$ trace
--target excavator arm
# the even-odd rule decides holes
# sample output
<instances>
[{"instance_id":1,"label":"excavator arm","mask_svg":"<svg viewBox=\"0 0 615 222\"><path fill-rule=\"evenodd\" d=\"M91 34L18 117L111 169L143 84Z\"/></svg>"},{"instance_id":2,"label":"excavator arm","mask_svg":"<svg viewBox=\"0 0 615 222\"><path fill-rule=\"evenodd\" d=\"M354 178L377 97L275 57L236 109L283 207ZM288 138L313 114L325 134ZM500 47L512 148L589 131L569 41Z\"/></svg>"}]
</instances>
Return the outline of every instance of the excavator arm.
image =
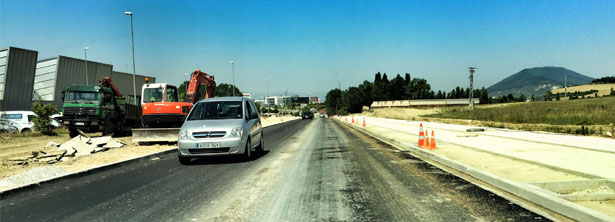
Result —
<instances>
[{"instance_id":1,"label":"excavator arm","mask_svg":"<svg viewBox=\"0 0 615 222\"><path fill-rule=\"evenodd\" d=\"M214 96L216 84L214 80L214 76L211 76L205 73L200 70L196 70L191 74L191 78L188 86L187 95L188 101L194 104L198 101L199 89L199 85L206 85L206 94L205 98L210 98Z\"/></svg>"},{"instance_id":2,"label":"excavator arm","mask_svg":"<svg viewBox=\"0 0 615 222\"><path fill-rule=\"evenodd\" d=\"M119 97L121 97L122 96L118 89L114 86L110 78L111 77L104 77L101 83L101 85L102 87L111 88L114 94L114 96Z\"/></svg>"}]
</instances>

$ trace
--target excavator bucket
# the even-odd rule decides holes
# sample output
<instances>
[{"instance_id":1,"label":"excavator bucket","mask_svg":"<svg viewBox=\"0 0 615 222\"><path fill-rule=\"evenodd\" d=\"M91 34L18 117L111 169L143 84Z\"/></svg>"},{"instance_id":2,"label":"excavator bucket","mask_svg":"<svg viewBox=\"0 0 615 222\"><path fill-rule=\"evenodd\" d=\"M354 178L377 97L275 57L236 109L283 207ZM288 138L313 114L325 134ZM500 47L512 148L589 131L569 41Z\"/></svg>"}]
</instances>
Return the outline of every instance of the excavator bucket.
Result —
<instances>
[{"instance_id":1,"label":"excavator bucket","mask_svg":"<svg viewBox=\"0 0 615 222\"><path fill-rule=\"evenodd\" d=\"M133 142L141 144L151 143L164 142L178 142L178 135L180 128L141 128L139 129L133 129L132 134Z\"/></svg>"}]
</instances>

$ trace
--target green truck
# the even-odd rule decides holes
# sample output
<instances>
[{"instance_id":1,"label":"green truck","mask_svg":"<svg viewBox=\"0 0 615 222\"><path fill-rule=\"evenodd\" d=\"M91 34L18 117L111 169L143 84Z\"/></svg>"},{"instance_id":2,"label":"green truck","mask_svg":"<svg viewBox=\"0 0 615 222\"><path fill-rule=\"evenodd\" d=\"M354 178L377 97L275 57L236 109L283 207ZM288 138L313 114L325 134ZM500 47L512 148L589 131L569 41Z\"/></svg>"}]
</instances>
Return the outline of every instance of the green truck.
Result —
<instances>
[{"instance_id":1,"label":"green truck","mask_svg":"<svg viewBox=\"0 0 615 222\"><path fill-rule=\"evenodd\" d=\"M68 87L64 93L63 99L62 118L63 124L68 128L70 137L74 137L79 134L77 129L87 132L100 132L104 135L122 136L130 133L132 129L141 126L141 106L127 103L126 99L114 86L110 78L105 76L100 85L73 85Z\"/></svg>"}]
</instances>

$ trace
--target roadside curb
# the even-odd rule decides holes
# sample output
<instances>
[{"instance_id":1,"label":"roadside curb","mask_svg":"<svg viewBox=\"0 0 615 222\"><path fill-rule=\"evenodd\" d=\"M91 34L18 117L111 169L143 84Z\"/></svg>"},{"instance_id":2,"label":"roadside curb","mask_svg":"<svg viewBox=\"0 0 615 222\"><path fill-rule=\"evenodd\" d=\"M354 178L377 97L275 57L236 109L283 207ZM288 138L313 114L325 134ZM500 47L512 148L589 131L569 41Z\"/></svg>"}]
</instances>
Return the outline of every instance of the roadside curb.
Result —
<instances>
[{"instance_id":1,"label":"roadside curb","mask_svg":"<svg viewBox=\"0 0 615 222\"><path fill-rule=\"evenodd\" d=\"M582 206L559 197L551 195L546 191L531 185L514 182L480 170L436 154L422 149L413 145L390 139L351 124L347 124L342 121L336 120L345 125L386 143L390 144L401 152L406 152L450 173L460 177L480 187L534 212L553 220L600 221L615 221L615 219L597 211ZM468 176L485 184L481 184L476 181L467 180L464 176Z\"/></svg>"},{"instance_id":2,"label":"roadside curb","mask_svg":"<svg viewBox=\"0 0 615 222\"><path fill-rule=\"evenodd\" d=\"M149 154L142 156L120 161L115 162L99 166L84 170L46 179L28 184L2 191L0 191L0 198L5 197L16 194L21 192L35 189L42 186L44 184L60 181L66 179L73 179L79 177L90 175L98 172L123 166L129 164L153 157L175 152L178 150L174 147L169 149ZM280 122L262 127L265 128L281 124L291 122L297 119Z\"/></svg>"}]
</instances>

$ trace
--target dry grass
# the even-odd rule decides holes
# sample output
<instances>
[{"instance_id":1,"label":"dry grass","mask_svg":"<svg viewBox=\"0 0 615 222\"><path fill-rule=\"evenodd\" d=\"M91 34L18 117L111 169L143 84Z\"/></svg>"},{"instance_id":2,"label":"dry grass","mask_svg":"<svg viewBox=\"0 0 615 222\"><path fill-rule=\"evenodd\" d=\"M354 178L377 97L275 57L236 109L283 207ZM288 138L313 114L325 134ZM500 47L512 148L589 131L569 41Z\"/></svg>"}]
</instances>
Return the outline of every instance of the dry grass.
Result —
<instances>
[{"instance_id":1,"label":"dry grass","mask_svg":"<svg viewBox=\"0 0 615 222\"><path fill-rule=\"evenodd\" d=\"M428 117L462 119L517 123L551 124L552 125L608 125L614 123L613 113L615 113L615 97L606 97L604 98L583 99L566 101L549 101L518 103L506 106L494 107L485 107L477 106L477 109L470 111L464 108L448 108L437 114L425 115Z\"/></svg>"},{"instance_id":2,"label":"dry grass","mask_svg":"<svg viewBox=\"0 0 615 222\"><path fill-rule=\"evenodd\" d=\"M610 93L611 88L615 88L615 84L586 84L588 85L583 85L568 87L568 93L572 93L576 91L581 92L586 92L592 90L598 90L598 96L600 96L609 95ZM565 89L563 88L557 88L559 89L552 90L551 93L555 94L560 93L564 93ZM587 97L594 97L594 93L586 96Z\"/></svg>"}]
</instances>

